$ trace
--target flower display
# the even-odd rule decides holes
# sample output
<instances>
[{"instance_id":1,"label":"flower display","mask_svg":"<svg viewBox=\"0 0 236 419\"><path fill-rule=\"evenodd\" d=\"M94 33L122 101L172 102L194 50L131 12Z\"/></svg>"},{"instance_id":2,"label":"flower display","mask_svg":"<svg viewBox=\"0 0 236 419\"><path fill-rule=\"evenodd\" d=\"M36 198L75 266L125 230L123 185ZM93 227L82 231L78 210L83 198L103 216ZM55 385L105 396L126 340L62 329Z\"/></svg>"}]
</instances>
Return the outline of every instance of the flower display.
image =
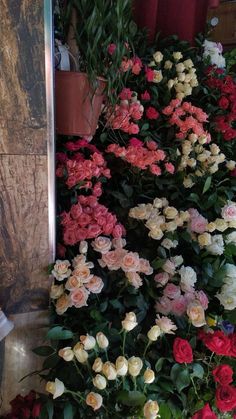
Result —
<instances>
[{"instance_id":1,"label":"flower display","mask_svg":"<svg viewBox=\"0 0 236 419\"><path fill-rule=\"evenodd\" d=\"M50 291L52 324L47 334L48 344L34 350L38 354L46 357L44 362L47 396L43 396L42 402L56 417L87 418L159 418L167 419L234 418L236 411L236 381L235 368L236 346L236 216L235 81L222 66L223 61L213 46L201 38L201 45L193 47L174 38L160 40L153 46L127 41L126 52L113 77L123 78L125 84L111 104L106 97L100 122L93 138L59 137L57 142L58 248L56 262L48 268L53 280ZM109 38L105 47L109 59L113 60L122 47ZM137 39L143 39L144 34L138 33Z\"/></svg>"}]
</instances>

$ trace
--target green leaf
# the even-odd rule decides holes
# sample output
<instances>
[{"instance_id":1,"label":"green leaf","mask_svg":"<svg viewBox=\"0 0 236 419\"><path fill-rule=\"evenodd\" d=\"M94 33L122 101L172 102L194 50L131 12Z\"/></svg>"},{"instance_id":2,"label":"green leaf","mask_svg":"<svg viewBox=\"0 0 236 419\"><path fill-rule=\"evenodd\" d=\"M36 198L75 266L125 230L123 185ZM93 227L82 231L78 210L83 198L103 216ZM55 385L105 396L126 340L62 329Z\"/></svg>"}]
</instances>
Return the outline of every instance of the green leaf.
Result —
<instances>
[{"instance_id":1,"label":"green leaf","mask_svg":"<svg viewBox=\"0 0 236 419\"><path fill-rule=\"evenodd\" d=\"M41 347L37 347L33 349L32 348L32 352L33 352L38 355L41 356L47 356L51 355L56 351L50 346L39 346Z\"/></svg>"},{"instance_id":2,"label":"green leaf","mask_svg":"<svg viewBox=\"0 0 236 419\"><path fill-rule=\"evenodd\" d=\"M52 368L53 368L58 364L61 359L57 354L57 353L54 354L45 359L43 363L43 368L47 369Z\"/></svg>"},{"instance_id":3,"label":"green leaf","mask_svg":"<svg viewBox=\"0 0 236 419\"><path fill-rule=\"evenodd\" d=\"M40 413L39 419L53 419L53 414L54 410L53 401L50 399L48 399L46 404L44 404Z\"/></svg>"},{"instance_id":4,"label":"green leaf","mask_svg":"<svg viewBox=\"0 0 236 419\"><path fill-rule=\"evenodd\" d=\"M150 124L146 123L144 124L143 124L141 128L141 132L144 131L148 130L149 129L149 125Z\"/></svg>"},{"instance_id":5,"label":"green leaf","mask_svg":"<svg viewBox=\"0 0 236 419\"><path fill-rule=\"evenodd\" d=\"M49 340L63 340L72 339L73 337L73 333L69 330L62 328L64 327L58 326L56 326L54 327L48 331L46 338Z\"/></svg>"},{"instance_id":6,"label":"green leaf","mask_svg":"<svg viewBox=\"0 0 236 419\"><path fill-rule=\"evenodd\" d=\"M72 419L74 417L73 412L73 407L68 401L65 405L63 413L64 417L63 415L63 419Z\"/></svg>"},{"instance_id":7,"label":"green leaf","mask_svg":"<svg viewBox=\"0 0 236 419\"><path fill-rule=\"evenodd\" d=\"M196 363L194 364L193 365L193 373L191 373L191 377L193 378L196 377L202 379L204 375L204 370L202 366L201 365L201 364Z\"/></svg>"},{"instance_id":8,"label":"green leaf","mask_svg":"<svg viewBox=\"0 0 236 419\"><path fill-rule=\"evenodd\" d=\"M161 418L166 419L172 419L172 413L169 407L166 403L161 403L159 406L159 412L158 412Z\"/></svg>"},{"instance_id":9,"label":"green leaf","mask_svg":"<svg viewBox=\"0 0 236 419\"><path fill-rule=\"evenodd\" d=\"M138 391L131 391L123 390L119 392L117 396L117 401L121 403L126 406L141 406L145 403L146 399L145 395L142 393Z\"/></svg>"},{"instance_id":10,"label":"green leaf","mask_svg":"<svg viewBox=\"0 0 236 419\"><path fill-rule=\"evenodd\" d=\"M211 185L212 180L212 176L208 176L206 180L203 188L203 194L207 192L209 189Z\"/></svg>"},{"instance_id":11,"label":"green leaf","mask_svg":"<svg viewBox=\"0 0 236 419\"><path fill-rule=\"evenodd\" d=\"M188 369L183 367L182 366L178 364L174 364L174 366L172 367L170 376L178 391L179 392L180 392L190 384L190 377Z\"/></svg>"},{"instance_id":12,"label":"green leaf","mask_svg":"<svg viewBox=\"0 0 236 419\"><path fill-rule=\"evenodd\" d=\"M161 371L163 364L165 360L165 358L161 357L163 358L159 358L155 365L155 369L157 373L158 372Z\"/></svg>"}]
</instances>

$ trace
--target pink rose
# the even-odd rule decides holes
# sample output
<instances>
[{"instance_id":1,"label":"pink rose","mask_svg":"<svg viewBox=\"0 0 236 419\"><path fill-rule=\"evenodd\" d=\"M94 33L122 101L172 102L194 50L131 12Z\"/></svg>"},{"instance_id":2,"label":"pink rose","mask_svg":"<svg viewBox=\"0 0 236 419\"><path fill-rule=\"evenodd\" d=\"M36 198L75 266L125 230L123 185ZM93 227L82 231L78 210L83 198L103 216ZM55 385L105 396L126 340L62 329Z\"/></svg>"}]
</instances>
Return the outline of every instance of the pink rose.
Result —
<instances>
[{"instance_id":1,"label":"pink rose","mask_svg":"<svg viewBox=\"0 0 236 419\"><path fill-rule=\"evenodd\" d=\"M88 238L94 238L98 236L99 236L99 233L100 235L102 231L100 227L96 224L92 224L88 225L87 239Z\"/></svg>"},{"instance_id":2,"label":"pink rose","mask_svg":"<svg viewBox=\"0 0 236 419\"><path fill-rule=\"evenodd\" d=\"M129 126L128 132L130 135L133 134L137 134L139 133L139 129L138 125L131 122L131 124Z\"/></svg>"},{"instance_id":3,"label":"pink rose","mask_svg":"<svg viewBox=\"0 0 236 419\"><path fill-rule=\"evenodd\" d=\"M118 238L122 237L123 231L122 226L120 224L116 224L112 231L112 235L113 237L118 239Z\"/></svg>"},{"instance_id":4,"label":"pink rose","mask_svg":"<svg viewBox=\"0 0 236 419\"><path fill-rule=\"evenodd\" d=\"M79 218L78 221L79 225L82 227L86 227L91 221L91 216L87 214L83 213L82 213Z\"/></svg>"},{"instance_id":5,"label":"pink rose","mask_svg":"<svg viewBox=\"0 0 236 419\"><path fill-rule=\"evenodd\" d=\"M134 252L129 252L125 254L121 261L121 267L124 272L135 272L139 270L139 257L138 253Z\"/></svg>"},{"instance_id":6,"label":"pink rose","mask_svg":"<svg viewBox=\"0 0 236 419\"><path fill-rule=\"evenodd\" d=\"M161 175L161 171L160 167L154 164L151 164L150 168L150 172L155 175L157 176Z\"/></svg>"},{"instance_id":7,"label":"pink rose","mask_svg":"<svg viewBox=\"0 0 236 419\"><path fill-rule=\"evenodd\" d=\"M77 308L84 307L82 306L87 306L87 301L89 294L89 293L84 286L74 290L70 293L70 299L73 305Z\"/></svg>"},{"instance_id":8,"label":"pink rose","mask_svg":"<svg viewBox=\"0 0 236 419\"><path fill-rule=\"evenodd\" d=\"M157 143L155 141L151 140L152 141L148 141L146 144L146 145L148 149L153 151L157 149Z\"/></svg>"},{"instance_id":9,"label":"pink rose","mask_svg":"<svg viewBox=\"0 0 236 419\"><path fill-rule=\"evenodd\" d=\"M171 309L171 305L172 303L170 299L164 296L162 297L161 297L159 301L155 304L156 311L164 315L168 315L170 313Z\"/></svg>"},{"instance_id":10,"label":"pink rose","mask_svg":"<svg viewBox=\"0 0 236 419\"><path fill-rule=\"evenodd\" d=\"M170 278L167 272L161 272L163 273L156 274L154 278L155 282L157 282L157 287L164 286L165 286Z\"/></svg>"},{"instance_id":11,"label":"pink rose","mask_svg":"<svg viewBox=\"0 0 236 419\"><path fill-rule=\"evenodd\" d=\"M173 164L171 163L165 163L165 168L168 173L173 174L175 172L175 168Z\"/></svg>"},{"instance_id":12,"label":"pink rose","mask_svg":"<svg viewBox=\"0 0 236 419\"><path fill-rule=\"evenodd\" d=\"M139 261L139 272L143 273L147 275L151 275L153 273L153 269L150 265L149 261L143 258L140 258Z\"/></svg>"},{"instance_id":13,"label":"pink rose","mask_svg":"<svg viewBox=\"0 0 236 419\"><path fill-rule=\"evenodd\" d=\"M175 300L174 299L171 303L171 311L174 315L178 316L182 316L186 311L187 307L187 303L184 297L181 295L180 297Z\"/></svg>"},{"instance_id":14,"label":"pink rose","mask_svg":"<svg viewBox=\"0 0 236 419\"><path fill-rule=\"evenodd\" d=\"M123 88L119 95L119 98L122 100L130 100L132 96L132 92L130 88Z\"/></svg>"},{"instance_id":15,"label":"pink rose","mask_svg":"<svg viewBox=\"0 0 236 419\"><path fill-rule=\"evenodd\" d=\"M121 260L123 257L127 252L127 250L123 249L116 249L114 250L102 255L102 259L100 261L99 259L99 264L103 267L107 266L109 270L116 270L120 269L121 261Z\"/></svg>"},{"instance_id":16,"label":"pink rose","mask_svg":"<svg viewBox=\"0 0 236 419\"><path fill-rule=\"evenodd\" d=\"M222 208L221 215L222 213L222 218L226 221L235 221L236 219L236 204L232 202L227 205L226 205Z\"/></svg>"},{"instance_id":17,"label":"pink rose","mask_svg":"<svg viewBox=\"0 0 236 419\"><path fill-rule=\"evenodd\" d=\"M86 288L91 292L96 294L100 293L104 285L104 284L101 278L94 275L90 280L89 282L85 284Z\"/></svg>"},{"instance_id":18,"label":"pink rose","mask_svg":"<svg viewBox=\"0 0 236 419\"><path fill-rule=\"evenodd\" d=\"M147 90L141 94L141 99L144 101L149 101L151 97L150 96L149 92Z\"/></svg>"},{"instance_id":19,"label":"pink rose","mask_svg":"<svg viewBox=\"0 0 236 419\"><path fill-rule=\"evenodd\" d=\"M102 236L100 236L96 238L95 239L92 243L92 248L93 246L94 250L103 254L107 253L111 248L111 241L109 238Z\"/></svg>"},{"instance_id":20,"label":"pink rose","mask_svg":"<svg viewBox=\"0 0 236 419\"><path fill-rule=\"evenodd\" d=\"M201 291L195 291L195 298L199 301L205 311L208 307L208 305L209 301L207 295L203 292L205 291L199 290Z\"/></svg>"},{"instance_id":21,"label":"pink rose","mask_svg":"<svg viewBox=\"0 0 236 419\"><path fill-rule=\"evenodd\" d=\"M141 286L142 286L142 280L140 276L137 272L126 272L126 274L125 274L129 282L132 286L137 289Z\"/></svg>"},{"instance_id":22,"label":"pink rose","mask_svg":"<svg viewBox=\"0 0 236 419\"><path fill-rule=\"evenodd\" d=\"M113 55L115 53L117 46L116 48L116 44L112 43L110 45L109 43L107 50L110 55Z\"/></svg>"},{"instance_id":23,"label":"pink rose","mask_svg":"<svg viewBox=\"0 0 236 419\"><path fill-rule=\"evenodd\" d=\"M140 140L134 137L132 137L129 141L129 145L133 146L134 147L141 147L143 146L143 142Z\"/></svg>"},{"instance_id":24,"label":"pink rose","mask_svg":"<svg viewBox=\"0 0 236 419\"><path fill-rule=\"evenodd\" d=\"M208 220L201 215L199 213L199 215L190 219L190 229L193 233L194 232L201 234L205 232L208 224Z\"/></svg>"},{"instance_id":25,"label":"pink rose","mask_svg":"<svg viewBox=\"0 0 236 419\"><path fill-rule=\"evenodd\" d=\"M172 283L168 283L163 291L163 295L171 299L178 299L178 296L179 298L181 294L180 287Z\"/></svg>"}]
</instances>

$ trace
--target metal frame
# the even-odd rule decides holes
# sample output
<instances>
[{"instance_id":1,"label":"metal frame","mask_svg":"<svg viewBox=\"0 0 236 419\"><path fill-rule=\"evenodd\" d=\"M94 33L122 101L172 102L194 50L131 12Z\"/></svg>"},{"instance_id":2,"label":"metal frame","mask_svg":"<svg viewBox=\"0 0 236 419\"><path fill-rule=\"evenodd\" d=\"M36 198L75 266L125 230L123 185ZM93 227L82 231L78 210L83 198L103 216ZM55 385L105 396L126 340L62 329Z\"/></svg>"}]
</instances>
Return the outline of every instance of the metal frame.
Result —
<instances>
[{"instance_id":1,"label":"metal frame","mask_svg":"<svg viewBox=\"0 0 236 419\"><path fill-rule=\"evenodd\" d=\"M55 260L56 250L56 205L55 182L55 122L54 99L54 43L53 20L53 0L44 0L44 25L45 47L45 77L46 99L47 130L47 147L48 169L48 201L49 245L49 259L51 263Z\"/></svg>"}]
</instances>

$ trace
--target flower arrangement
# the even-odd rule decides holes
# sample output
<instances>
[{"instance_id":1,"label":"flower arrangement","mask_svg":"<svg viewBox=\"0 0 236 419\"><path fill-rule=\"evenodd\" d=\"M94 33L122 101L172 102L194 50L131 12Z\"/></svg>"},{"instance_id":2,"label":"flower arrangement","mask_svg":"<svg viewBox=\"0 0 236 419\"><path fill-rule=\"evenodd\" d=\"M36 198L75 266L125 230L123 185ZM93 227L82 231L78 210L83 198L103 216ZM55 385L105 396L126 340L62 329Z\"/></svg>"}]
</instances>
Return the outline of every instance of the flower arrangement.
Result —
<instances>
[{"instance_id":1,"label":"flower arrangement","mask_svg":"<svg viewBox=\"0 0 236 419\"><path fill-rule=\"evenodd\" d=\"M235 153L234 102L235 80L229 77L224 69L211 65L204 59L203 48L196 49L183 42L164 40L158 46L139 51L135 62L125 59L122 67L133 69L127 75L125 88L120 91L115 107L108 107L103 114L103 120L92 140L67 138L58 145L57 164L58 192L58 258L50 270L53 280L51 291L52 324L47 335L50 344L34 349L37 354L45 357L42 376L46 382L47 397L43 404L55 417L84 418L158 418L169 419L234 418L236 413L236 380L235 373L236 341L236 275L235 260L236 252ZM227 128L223 129L220 117L227 121Z\"/></svg>"}]
</instances>

